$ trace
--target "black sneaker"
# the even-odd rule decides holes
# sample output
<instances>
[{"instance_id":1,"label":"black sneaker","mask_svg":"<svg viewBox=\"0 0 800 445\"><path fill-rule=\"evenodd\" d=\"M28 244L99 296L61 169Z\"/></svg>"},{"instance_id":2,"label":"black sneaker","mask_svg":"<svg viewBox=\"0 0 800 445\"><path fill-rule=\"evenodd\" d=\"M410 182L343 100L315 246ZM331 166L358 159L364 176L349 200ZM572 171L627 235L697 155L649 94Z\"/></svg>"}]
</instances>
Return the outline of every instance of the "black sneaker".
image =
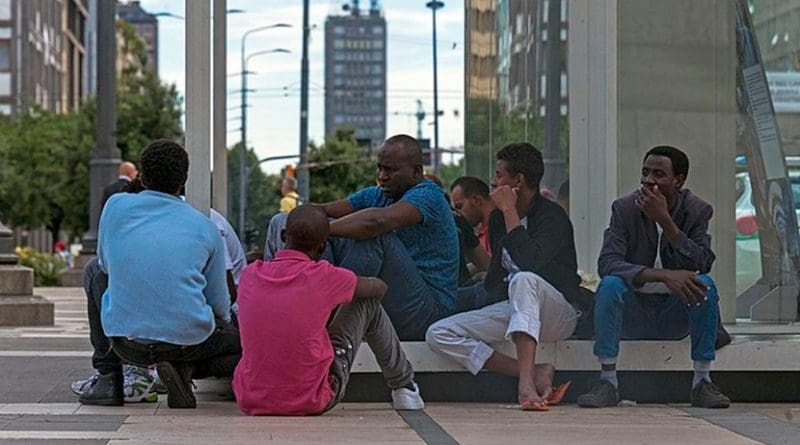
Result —
<instances>
[{"instance_id":1,"label":"black sneaker","mask_svg":"<svg viewBox=\"0 0 800 445\"><path fill-rule=\"evenodd\" d=\"M178 409L183 408L196 408L196 400L192 390L191 369L187 366L182 364L177 366L169 362L159 362L157 365L157 370L159 377L167 389L167 402L169 407Z\"/></svg>"},{"instance_id":2,"label":"black sneaker","mask_svg":"<svg viewBox=\"0 0 800 445\"><path fill-rule=\"evenodd\" d=\"M592 386L591 390L587 393L579 396L577 402L580 407L595 408L617 406L618 402L618 392L616 386L605 380L597 380Z\"/></svg>"},{"instance_id":3,"label":"black sneaker","mask_svg":"<svg viewBox=\"0 0 800 445\"><path fill-rule=\"evenodd\" d=\"M98 376L93 383L91 387L82 394L79 399L80 403L86 405L115 406L122 406L124 403L124 382L122 372L118 373L112 373Z\"/></svg>"},{"instance_id":4,"label":"black sneaker","mask_svg":"<svg viewBox=\"0 0 800 445\"><path fill-rule=\"evenodd\" d=\"M692 407L711 408L728 408L731 403L730 399L722 393L714 383L703 379L698 385L693 388L690 395L691 403Z\"/></svg>"}]
</instances>

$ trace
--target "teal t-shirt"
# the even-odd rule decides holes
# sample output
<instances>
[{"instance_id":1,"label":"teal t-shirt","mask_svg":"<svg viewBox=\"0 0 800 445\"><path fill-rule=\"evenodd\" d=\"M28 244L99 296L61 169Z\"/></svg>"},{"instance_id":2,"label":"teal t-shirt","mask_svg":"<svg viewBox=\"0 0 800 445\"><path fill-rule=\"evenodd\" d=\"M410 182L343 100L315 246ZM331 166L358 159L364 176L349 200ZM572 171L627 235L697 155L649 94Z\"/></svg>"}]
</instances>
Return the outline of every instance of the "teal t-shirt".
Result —
<instances>
[{"instance_id":1,"label":"teal t-shirt","mask_svg":"<svg viewBox=\"0 0 800 445\"><path fill-rule=\"evenodd\" d=\"M452 213L443 191L435 183L426 179L409 189L400 199L413 205L422 214L422 221L416 225L397 229L396 233L416 265L423 278L442 305L449 309L454 308L457 289L459 256L457 231ZM348 201L354 211L372 207L386 207L397 202L383 193L380 187L374 186L362 190L348 197Z\"/></svg>"}]
</instances>

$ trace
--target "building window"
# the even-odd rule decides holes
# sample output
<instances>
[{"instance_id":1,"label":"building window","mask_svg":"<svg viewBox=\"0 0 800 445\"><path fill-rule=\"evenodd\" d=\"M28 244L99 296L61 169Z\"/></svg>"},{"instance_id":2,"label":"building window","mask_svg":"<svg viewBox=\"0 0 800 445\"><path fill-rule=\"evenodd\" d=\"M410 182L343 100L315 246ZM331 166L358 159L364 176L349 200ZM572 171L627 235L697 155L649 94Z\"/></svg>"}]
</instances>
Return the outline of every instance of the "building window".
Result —
<instances>
[{"instance_id":1,"label":"building window","mask_svg":"<svg viewBox=\"0 0 800 445\"><path fill-rule=\"evenodd\" d=\"M0 20L11 20L12 16L11 15L11 0L0 0Z\"/></svg>"},{"instance_id":2,"label":"building window","mask_svg":"<svg viewBox=\"0 0 800 445\"><path fill-rule=\"evenodd\" d=\"M341 39L335 39L334 42L334 48L336 49L340 49L344 48L344 41Z\"/></svg>"},{"instance_id":3,"label":"building window","mask_svg":"<svg viewBox=\"0 0 800 445\"><path fill-rule=\"evenodd\" d=\"M374 26L372 29L373 34L378 35L382 35L383 33L383 27L379 26Z\"/></svg>"},{"instance_id":4,"label":"building window","mask_svg":"<svg viewBox=\"0 0 800 445\"><path fill-rule=\"evenodd\" d=\"M11 95L11 73L0 73L0 96L7 96Z\"/></svg>"},{"instance_id":5,"label":"building window","mask_svg":"<svg viewBox=\"0 0 800 445\"><path fill-rule=\"evenodd\" d=\"M342 26L335 26L333 31L335 35L336 34L344 34L345 32L345 28ZM1 1L3 0L0 0Z\"/></svg>"},{"instance_id":6,"label":"building window","mask_svg":"<svg viewBox=\"0 0 800 445\"><path fill-rule=\"evenodd\" d=\"M11 68L11 40L0 40L0 71L9 71Z\"/></svg>"}]
</instances>

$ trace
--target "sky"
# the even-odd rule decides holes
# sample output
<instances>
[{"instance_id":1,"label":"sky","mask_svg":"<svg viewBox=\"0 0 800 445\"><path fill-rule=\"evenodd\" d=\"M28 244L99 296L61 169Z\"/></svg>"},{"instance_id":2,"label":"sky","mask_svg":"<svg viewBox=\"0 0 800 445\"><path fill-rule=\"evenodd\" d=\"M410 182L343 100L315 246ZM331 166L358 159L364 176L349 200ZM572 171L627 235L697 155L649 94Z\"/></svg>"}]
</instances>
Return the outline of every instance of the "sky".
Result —
<instances>
[{"instance_id":1,"label":"sky","mask_svg":"<svg viewBox=\"0 0 800 445\"><path fill-rule=\"evenodd\" d=\"M302 0L227 0L227 9L243 9L244 13L228 14L227 66L229 75L227 88L228 128L227 141L229 146L239 142L241 69L241 37L248 29L279 23L291 24L291 28L277 28L253 33L247 38L246 53L277 48L289 49L289 54L268 54L251 58L247 69L257 73L248 77L248 88L258 90L248 94L248 142L261 158L298 153L299 147L300 72L302 48ZM428 116L423 127L423 137L433 139L432 111L433 104L432 17L425 0L384 0L380 3L387 22L387 136L399 133L416 134L417 122L412 115L416 110L416 100L421 99ZM464 0L446 0L444 8L437 11L439 108L445 113L439 119L440 147L463 147L463 116ZM312 0L309 15L312 28L310 42L309 139L320 144L324 137L324 22L328 15L345 14L341 7L346 1ZM182 20L169 17L159 17L159 75L162 80L176 85L181 95L185 95L185 24ZM150 13L167 12L184 16L184 0L141 0L141 6ZM272 173L278 172L286 161L261 164L263 169ZM369 8L369 1L361 0L361 9ZM452 159L446 155L444 163Z\"/></svg>"}]
</instances>

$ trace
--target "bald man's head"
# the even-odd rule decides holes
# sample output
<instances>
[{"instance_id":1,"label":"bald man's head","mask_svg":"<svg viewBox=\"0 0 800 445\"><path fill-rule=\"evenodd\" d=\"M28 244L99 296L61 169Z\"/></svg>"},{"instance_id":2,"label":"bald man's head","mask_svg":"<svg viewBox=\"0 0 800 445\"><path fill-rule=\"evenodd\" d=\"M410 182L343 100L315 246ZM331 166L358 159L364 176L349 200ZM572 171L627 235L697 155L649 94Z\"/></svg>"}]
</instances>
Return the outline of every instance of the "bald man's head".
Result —
<instances>
[{"instance_id":1,"label":"bald man's head","mask_svg":"<svg viewBox=\"0 0 800 445\"><path fill-rule=\"evenodd\" d=\"M423 180L422 154L419 144L413 137L401 134L389 138L382 145L378 153L378 181L384 193L391 198L398 199L403 196L405 192L418 183Z\"/></svg>"},{"instance_id":2,"label":"bald man's head","mask_svg":"<svg viewBox=\"0 0 800 445\"><path fill-rule=\"evenodd\" d=\"M122 176L126 176L132 180L138 176L138 171L136 167L133 163L125 161L121 163L119 167L119 174Z\"/></svg>"},{"instance_id":3,"label":"bald man's head","mask_svg":"<svg viewBox=\"0 0 800 445\"><path fill-rule=\"evenodd\" d=\"M296 208L289 213L283 235L284 240L286 244L286 248L300 251L306 253L313 259L318 259L324 250L330 231L330 227L328 219L324 211L318 207L309 205L304 205Z\"/></svg>"}]
</instances>

